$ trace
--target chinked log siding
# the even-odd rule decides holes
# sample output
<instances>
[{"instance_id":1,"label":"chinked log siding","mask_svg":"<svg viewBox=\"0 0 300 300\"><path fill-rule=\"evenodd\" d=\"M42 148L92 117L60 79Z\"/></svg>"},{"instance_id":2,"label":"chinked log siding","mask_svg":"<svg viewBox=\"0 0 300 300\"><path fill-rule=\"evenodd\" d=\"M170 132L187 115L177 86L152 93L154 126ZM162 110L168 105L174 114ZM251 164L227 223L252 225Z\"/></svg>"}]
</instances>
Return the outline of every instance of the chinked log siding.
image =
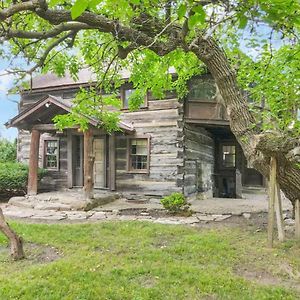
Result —
<instances>
[{"instance_id":1,"label":"chinked log siding","mask_svg":"<svg viewBox=\"0 0 300 300\"><path fill-rule=\"evenodd\" d=\"M213 181L214 159L214 141L210 133L203 128L196 125L190 124L185 124L184 129L184 142L185 148L184 181L184 192L186 196L192 195L198 193L203 193L207 196L212 196Z\"/></svg>"},{"instance_id":2,"label":"chinked log siding","mask_svg":"<svg viewBox=\"0 0 300 300\"><path fill-rule=\"evenodd\" d=\"M127 171L127 136L118 136L116 142L117 172L116 183L118 191L130 191L133 193L143 193L146 195L165 195L174 192L182 192L183 176L182 168L184 163L183 159L182 122L183 118L181 110L182 106L177 99L170 99L166 100L148 100L148 108L137 112L127 112L122 115L122 120L126 122L131 122L136 130L135 136L140 137L150 137L150 160L149 173L145 174L137 174Z\"/></svg>"}]
</instances>

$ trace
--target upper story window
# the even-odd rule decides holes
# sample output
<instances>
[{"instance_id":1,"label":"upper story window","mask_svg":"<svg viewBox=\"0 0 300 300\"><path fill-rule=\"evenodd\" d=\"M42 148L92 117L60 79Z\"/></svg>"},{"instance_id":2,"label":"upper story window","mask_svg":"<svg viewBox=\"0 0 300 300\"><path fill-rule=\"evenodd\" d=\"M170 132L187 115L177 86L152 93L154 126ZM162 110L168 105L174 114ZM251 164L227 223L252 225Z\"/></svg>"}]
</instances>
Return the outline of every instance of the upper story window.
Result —
<instances>
[{"instance_id":1,"label":"upper story window","mask_svg":"<svg viewBox=\"0 0 300 300\"><path fill-rule=\"evenodd\" d=\"M149 138L137 138L131 139L130 137L128 144L128 171L139 172L148 172L149 168Z\"/></svg>"},{"instance_id":2,"label":"upper story window","mask_svg":"<svg viewBox=\"0 0 300 300\"><path fill-rule=\"evenodd\" d=\"M129 109L129 98L131 94L136 90L132 89L124 89L123 92L123 108L127 109L128 107Z\"/></svg>"},{"instance_id":3,"label":"upper story window","mask_svg":"<svg viewBox=\"0 0 300 300\"><path fill-rule=\"evenodd\" d=\"M45 140L44 143L44 167L47 169L58 169L59 157L59 141L57 140Z\"/></svg>"},{"instance_id":4,"label":"upper story window","mask_svg":"<svg viewBox=\"0 0 300 300\"><path fill-rule=\"evenodd\" d=\"M216 89L215 82L211 79L206 79L196 78L191 80L190 86L190 90L188 95L188 99L190 100L207 101L215 101Z\"/></svg>"},{"instance_id":5,"label":"upper story window","mask_svg":"<svg viewBox=\"0 0 300 300\"><path fill-rule=\"evenodd\" d=\"M222 148L222 163L223 167L234 168L236 164L235 160L236 156L236 147L233 145L223 145Z\"/></svg>"},{"instance_id":6,"label":"upper story window","mask_svg":"<svg viewBox=\"0 0 300 300\"><path fill-rule=\"evenodd\" d=\"M127 88L125 87L121 89L121 98L123 106L123 109L128 109L129 107L129 99L131 95L135 90L136 89L131 88ZM141 103L140 107L147 107L147 96L146 96L143 102L144 103Z\"/></svg>"}]
</instances>

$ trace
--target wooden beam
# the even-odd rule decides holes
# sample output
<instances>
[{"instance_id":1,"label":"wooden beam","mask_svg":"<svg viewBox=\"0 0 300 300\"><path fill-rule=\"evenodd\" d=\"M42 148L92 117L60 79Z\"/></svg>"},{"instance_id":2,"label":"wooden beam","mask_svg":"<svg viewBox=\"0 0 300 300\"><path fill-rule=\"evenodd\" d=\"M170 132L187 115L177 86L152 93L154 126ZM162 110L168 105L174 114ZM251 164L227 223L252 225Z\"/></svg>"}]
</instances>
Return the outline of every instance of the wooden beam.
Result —
<instances>
[{"instance_id":1,"label":"wooden beam","mask_svg":"<svg viewBox=\"0 0 300 300\"><path fill-rule=\"evenodd\" d=\"M41 131L56 131L57 129L54 124L35 124L37 125L33 125L32 129L35 129Z\"/></svg>"},{"instance_id":2,"label":"wooden beam","mask_svg":"<svg viewBox=\"0 0 300 300\"><path fill-rule=\"evenodd\" d=\"M94 195L93 191L94 187L93 172L94 157L93 156L93 137L91 129L87 129L89 130L84 131L84 179L84 195L86 199L92 199Z\"/></svg>"},{"instance_id":3,"label":"wooden beam","mask_svg":"<svg viewBox=\"0 0 300 300\"><path fill-rule=\"evenodd\" d=\"M116 191L116 156L115 137L115 133L111 133L113 134L109 135L109 176L110 190L114 191L115 189Z\"/></svg>"},{"instance_id":4,"label":"wooden beam","mask_svg":"<svg viewBox=\"0 0 300 300\"><path fill-rule=\"evenodd\" d=\"M67 168L68 172L67 176L68 188L72 188L73 186L73 158L72 160L73 152L73 142L72 140L73 138L71 130L67 130Z\"/></svg>"},{"instance_id":5,"label":"wooden beam","mask_svg":"<svg viewBox=\"0 0 300 300\"><path fill-rule=\"evenodd\" d=\"M274 208L276 193L276 182L277 164L276 159L272 156L270 163L270 180L269 195L268 216L268 246L272 248L273 247L274 229Z\"/></svg>"},{"instance_id":6,"label":"wooden beam","mask_svg":"<svg viewBox=\"0 0 300 300\"><path fill-rule=\"evenodd\" d=\"M298 239L300 239L300 201L298 198L295 202L295 237Z\"/></svg>"},{"instance_id":7,"label":"wooden beam","mask_svg":"<svg viewBox=\"0 0 300 300\"><path fill-rule=\"evenodd\" d=\"M280 189L278 184L276 184L276 192L275 205L276 217L277 221L278 237L279 241L283 242L285 238L284 225L282 207L282 203L281 198Z\"/></svg>"},{"instance_id":8,"label":"wooden beam","mask_svg":"<svg viewBox=\"0 0 300 300\"><path fill-rule=\"evenodd\" d=\"M38 173L39 151L40 133L37 129L33 129L31 133L30 151L29 162L28 186L27 194L30 195L36 195L37 193Z\"/></svg>"}]
</instances>

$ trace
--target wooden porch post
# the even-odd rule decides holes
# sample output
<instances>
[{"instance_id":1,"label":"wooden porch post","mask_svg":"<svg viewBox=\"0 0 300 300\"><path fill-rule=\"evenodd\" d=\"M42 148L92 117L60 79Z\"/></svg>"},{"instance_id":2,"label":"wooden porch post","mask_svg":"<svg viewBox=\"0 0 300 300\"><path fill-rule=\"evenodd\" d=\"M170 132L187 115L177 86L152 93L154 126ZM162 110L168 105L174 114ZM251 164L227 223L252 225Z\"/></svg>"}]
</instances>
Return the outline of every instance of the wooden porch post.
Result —
<instances>
[{"instance_id":1,"label":"wooden porch post","mask_svg":"<svg viewBox=\"0 0 300 300\"><path fill-rule=\"evenodd\" d=\"M94 183L93 176L93 165L94 161L93 152L93 137L91 129L87 129L89 130L84 131L84 163L83 161L84 167L84 195L86 199L92 199L94 195L93 194Z\"/></svg>"},{"instance_id":2,"label":"wooden porch post","mask_svg":"<svg viewBox=\"0 0 300 300\"><path fill-rule=\"evenodd\" d=\"M40 134L39 130L33 129L32 130L31 134L30 151L29 164L28 185L27 194L30 195L37 195L38 172L39 152Z\"/></svg>"},{"instance_id":3,"label":"wooden porch post","mask_svg":"<svg viewBox=\"0 0 300 300\"><path fill-rule=\"evenodd\" d=\"M72 188L73 186L73 168L72 151L73 145L72 138L73 138L70 128L67 132L67 166L68 172L67 176L68 184L68 188Z\"/></svg>"},{"instance_id":4,"label":"wooden porch post","mask_svg":"<svg viewBox=\"0 0 300 300\"><path fill-rule=\"evenodd\" d=\"M116 190L116 161L115 154L116 156L115 149L115 133L111 133L111 135L109 135L109 176L110 190L112 191Z\"/></svg>"}]
</instances>

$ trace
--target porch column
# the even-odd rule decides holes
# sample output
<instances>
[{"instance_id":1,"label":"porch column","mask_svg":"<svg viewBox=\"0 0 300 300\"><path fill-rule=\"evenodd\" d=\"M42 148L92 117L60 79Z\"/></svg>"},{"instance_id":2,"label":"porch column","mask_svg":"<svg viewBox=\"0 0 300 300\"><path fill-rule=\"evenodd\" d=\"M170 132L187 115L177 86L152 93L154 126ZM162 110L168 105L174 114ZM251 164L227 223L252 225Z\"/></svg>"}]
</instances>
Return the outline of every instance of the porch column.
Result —
<instances>
[{"instance_id":1,"label":"porch column","mask_svg":"<svg viewBox=\"0 0 300 300\"><path fill-rule=\"evenodd\" d=\"M27 194L30 195L36 195L37 193L38 177L38 171L39 153L40 133L37 129L32 129L31 136L30 149L29 164L28 185Z\"/></svg>"},{"instance_id":2,"label":"porch column","mask_svg":"<svg viewBox=\"0 0 300 300\"><path fill-rule=\"evenodd\" d=\"M111 135L109 135L109 176L110 190L112 191L116 190L116 162L115 139L115 133L111 133Z\"/></svg>"},{"instance_id":3,"label":"porch column","mask_svg":"<svg viewBox=\"0 0 300 300\"><path fill-rule=\"evenodd\" d=\"M94 183L93 176L93 165L94 161L93 152L93 137L91 129L87 129L89 130L84 131L84 160L83 164L84 170L84 195L86 199L92 199L94 195L93 194Z\"/></svg>"},{"instance_id":4,"label":"porch column","mask_svg":"<svg viewBox=\"0 0 300 300\"><path fill-rule=\"evenodd\" d=\"M72 153L73 145L72 138L73 138L71 130L69 129L67 132L67 165L68 175L67 173L68 188L72 188L73 186L73 164Z\"/></svg>"}]
</instances>

